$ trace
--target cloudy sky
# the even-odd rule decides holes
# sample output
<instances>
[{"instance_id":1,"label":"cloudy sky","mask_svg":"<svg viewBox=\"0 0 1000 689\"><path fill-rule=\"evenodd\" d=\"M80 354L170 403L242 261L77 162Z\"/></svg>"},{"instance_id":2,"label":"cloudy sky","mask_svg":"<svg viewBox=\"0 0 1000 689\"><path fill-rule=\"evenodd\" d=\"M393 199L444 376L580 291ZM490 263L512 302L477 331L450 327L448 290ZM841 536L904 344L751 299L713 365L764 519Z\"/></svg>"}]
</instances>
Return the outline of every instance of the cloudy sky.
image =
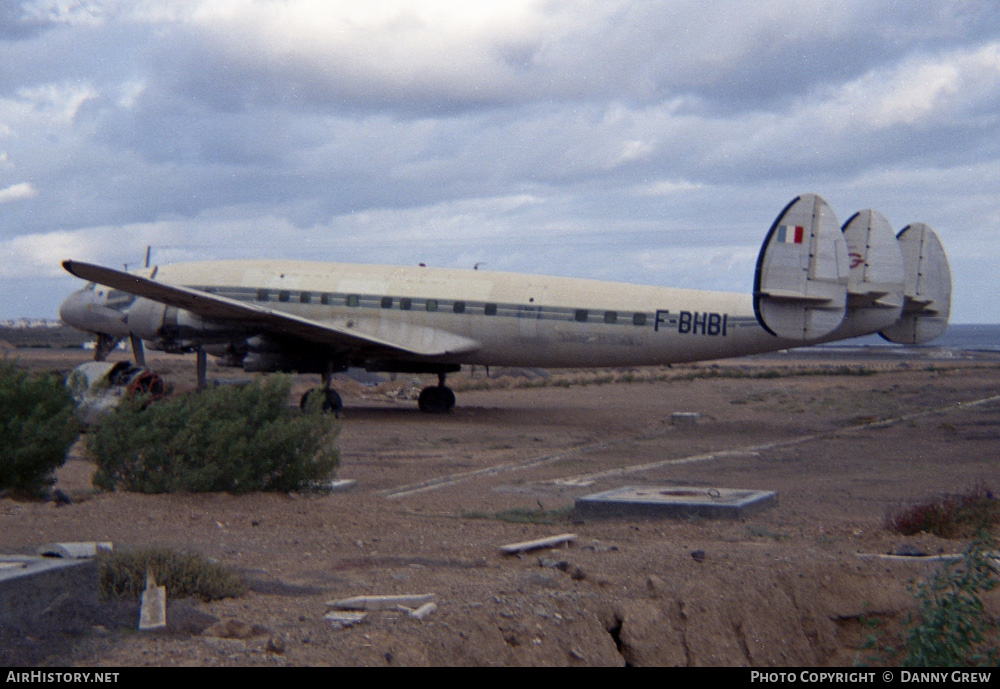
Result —
<instances>
[{"instance_id":1,"label":"cloudy sky","mask_svg":"<svg viewBox=\"0 0 1000 689\"><path fill-rule=\"evenodd\" d=\"M996 271L1000 261L1000 3L988 1L775 0L771 2L610 0L365 0L4 0L0 5L0 317L55 316L61 298L80 284L58 265L63 258L139 266L149 244L156 263L218 258L264 257L468 267L482 261L486 268L732 291L750 291L758 246L777 213L798 193L817 192L829 201L841 221L862 208L880 209L898 230L910 222L925 221L939 231L954 274L953 322L1000 322Z\"/></svg>"}]
</instances>

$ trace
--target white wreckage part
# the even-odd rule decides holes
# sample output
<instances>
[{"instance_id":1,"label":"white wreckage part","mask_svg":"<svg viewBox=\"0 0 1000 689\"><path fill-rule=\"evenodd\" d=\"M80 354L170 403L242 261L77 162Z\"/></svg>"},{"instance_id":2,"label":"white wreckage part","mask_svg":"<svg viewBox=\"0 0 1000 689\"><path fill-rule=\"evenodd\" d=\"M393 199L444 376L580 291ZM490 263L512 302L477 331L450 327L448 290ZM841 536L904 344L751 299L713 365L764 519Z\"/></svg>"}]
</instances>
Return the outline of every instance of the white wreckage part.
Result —
<instances>
[{"instance_id":1,"label":"white wreckage part","mask_svg":"<svg viewBox=\"0 0 1000 689\"><path fill-rule=\"evenodd\" d=\"M66 380L66 384L77 407L77 415L84 424L93 425L104 415L111 412L125 399L131 399L138 394L148 394L153 401L165 397L165 385L160 375L145 368L136 366L128 361L110 362L93 361L85 363L73 369Z\"/></svg>"}]
</instances>

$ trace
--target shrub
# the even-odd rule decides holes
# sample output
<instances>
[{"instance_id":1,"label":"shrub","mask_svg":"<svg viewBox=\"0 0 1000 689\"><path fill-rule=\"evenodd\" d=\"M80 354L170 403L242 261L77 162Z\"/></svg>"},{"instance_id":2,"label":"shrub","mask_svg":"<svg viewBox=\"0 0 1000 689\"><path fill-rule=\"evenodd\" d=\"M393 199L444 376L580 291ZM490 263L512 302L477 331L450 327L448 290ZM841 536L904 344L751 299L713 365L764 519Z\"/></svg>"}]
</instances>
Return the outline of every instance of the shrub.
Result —
<instances>
[{"instance_id":1,"label":"shrub","mask_svg":"<svg viewBox=\"0 0 1000 689\"><path fill-rule=\"evenodd\" d=\"M123 553L100 552L98 556L98 582L101 595L105 598L138 598L145 589L147 568L151 570L158 585L165 586L170 598L196 597L206 602L227 597L237 597L246 592L247 586L241 578L224 566L211 562L198 554L177 552L163 548L145 548Z\"/></svg>"},{"instance_id":2,"label":"shrub","mask_svg":"<svg viewBox=\"0 0 1000 689\"><path fill-rule=\"evenodd\" d=\"M925 532L946 538L971 538L985 530L989 531L1000 523L1000 502L989 488L980 484L966 494L948 495L913 506L888 517L888 528L904 535L914 535L921 532Z\"/></svg>"},{"instance_id":3,"label":"shrub","mask_svg":"<svg viewBox=\"0 0 1000 689\"><path fill-rule=\"evenodd\" d=\"M998 587L997 567L991 561L995 544L984 534L972 542L963 553L961 560L945 563L930 580L919 582L911 590L918 605L916 612L908 614L903 625L901 644L897 647L883 644L879 620L861 620L865 626L875 629L875 633L869 635L862 648L873 652L867 660L882 665L890 662L906 667L929 667L994 666L1000 661L1000 626L987 614L980 596Z\"/></svg>"},{"instance_id":4,"label":"shrub","mask_svg":"<svg viewBox=\"0 0 1000 689\"><path fill-rule=\"evenodd\" d=\"M18 369L12 361L4 360L0 362L0 490L9 490L12 494L25 497L42 497L54 482L53 471L64 464L67 452L79 435L79 426L73 414L74 404L63 382L52 374L34 375Z\"/></svg>"},{"instance_id":5,"label":"shrub","mask_svg":"<svg viewBox=\"0 0 1000 689\"><path fill-rule=\"evenodd\" d=\"M994 666L1000 659L1000 648L997 644L998 627L986 613L980 595L996 588L998 584L997 573L990 561L990 548L993 544L987 539L977 539L967 548L960 562L947 562L930 581L918 583L913 593L918 602L918 611L907 620L903 649L905 654L901 665L910 667L977 666L985 665Z\"/></svg>"},{"instance_id":6,"label":"shrub","mask_svg":"<svg viewBox=\"0 0 1000 689\"><path fill-rule=\"evenodd\" d=\"M93 484L107 490L121 489L145 493L226 491L234 493L301 490L332 476L340 458L334 442L337 431L335 419L322 411L319 394L301 412L288 406L290 378L272 375L262 386L258 381L244 387L222 386L147 405L142 398L121 404L87 440L87 453L98 466Z\"/></svg>"}]
</instances>

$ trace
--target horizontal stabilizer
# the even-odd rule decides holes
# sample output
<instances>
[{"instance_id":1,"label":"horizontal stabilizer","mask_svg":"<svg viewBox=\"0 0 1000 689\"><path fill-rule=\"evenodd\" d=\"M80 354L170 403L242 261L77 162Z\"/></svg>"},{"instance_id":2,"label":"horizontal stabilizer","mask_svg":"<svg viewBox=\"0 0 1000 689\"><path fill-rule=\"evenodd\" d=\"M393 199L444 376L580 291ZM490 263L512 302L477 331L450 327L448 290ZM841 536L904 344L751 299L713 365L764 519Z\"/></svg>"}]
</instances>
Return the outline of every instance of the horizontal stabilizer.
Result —
<instances>
[{"instance_id":1,"label":"horizontal stabilizer","mask_svg":"<svg viewBox=\"0 0 1000 689\"><path fill-rule=\"evenodd\" d=\"M891 308L893 305L888 301L881 298L891 295L887 292L870 290L860 293L848 293L848 308L862 308L868 306L878 306L884 308Z\"/></svg>"},{"instance_id":2,"label":"horizontal stabilizer","mask_svg":"<svg viewBox=\"0 0 1000 689\"><path fill-rule=\"evenodd\" d=\"M825 200L813 193L795 198L775 220L759 254L755 278L754 307L758 321L770 334L803 342L819 339L835 330L843 321L847 299L848 269L847 246L834 213Z\"/></svg>"},{"instance_id":3,"label":"horizontal stabilizer","mask_svg":"<svg viewBox=\"0 0 1000 689\"><path fill-rule=\"evenodd\" d=\"M944 333L950 314L952 280L949 263L942 244L933 229L922 223L916 223L906 227L896 236L903 258L905 275L904 280L904 298L901 317L892 325L880 331L880 335L890 341L903 344L921 344L930 341Z\"/></svg>"},{"instance_id":4,"label":"horizontal stabilizer","mask_svg":"<svg viewBox=\"0 0 1000 689\"><path fill-rule=\"evenodd\" d=\"M771 289L761 294L771 299L778 301L789 301L802 303L825 304L831 301L829 297L818 295L812 295L802 294L798 292L776 289Z\"/></svg>"}]
</instances>

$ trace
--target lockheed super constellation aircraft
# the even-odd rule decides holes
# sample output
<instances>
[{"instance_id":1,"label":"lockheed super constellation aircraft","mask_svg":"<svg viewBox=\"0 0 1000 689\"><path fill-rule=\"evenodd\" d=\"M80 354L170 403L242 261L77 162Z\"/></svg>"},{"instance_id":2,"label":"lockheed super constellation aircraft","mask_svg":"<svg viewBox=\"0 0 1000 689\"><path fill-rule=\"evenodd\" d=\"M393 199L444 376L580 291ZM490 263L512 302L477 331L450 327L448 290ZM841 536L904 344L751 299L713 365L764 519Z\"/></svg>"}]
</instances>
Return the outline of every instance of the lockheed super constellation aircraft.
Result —
<instances>
[{"instance_id":1,"label":"lockheed super constellation aircraft","mask_svg":"<svg viewBox=\"0 0 1000 689\"><path fill-rule=\"evenodd\" d=\"M342 400L330 386L332 374L352 366L379 372L438 373L439 384L422 390L418 407L427 412L449 411L455 404L455 395L445 384L446 375L466 365L553 367L609 367L654 365L741 356L877 333L896 343L918 344L939 336L947 327L951 297L951 272L938 236L926 224L911 224L895 235L886 217L871 209L854 214L841 229L829 204L809 193L795 198L777 217L759 251L753 294L713 292L484 271L269 260L240 260L167 265L128 272L67 260L64 269L90 283L64 300L59 314L66 324L98 335L98 358L120 339L131 338L137 362L142 364L142 342L170 352L198 352L199 385L204 383L206 353L227 357L249 371L292 371L323 374L325 407L339 410Z\"/></svg>"}]
</instances>

